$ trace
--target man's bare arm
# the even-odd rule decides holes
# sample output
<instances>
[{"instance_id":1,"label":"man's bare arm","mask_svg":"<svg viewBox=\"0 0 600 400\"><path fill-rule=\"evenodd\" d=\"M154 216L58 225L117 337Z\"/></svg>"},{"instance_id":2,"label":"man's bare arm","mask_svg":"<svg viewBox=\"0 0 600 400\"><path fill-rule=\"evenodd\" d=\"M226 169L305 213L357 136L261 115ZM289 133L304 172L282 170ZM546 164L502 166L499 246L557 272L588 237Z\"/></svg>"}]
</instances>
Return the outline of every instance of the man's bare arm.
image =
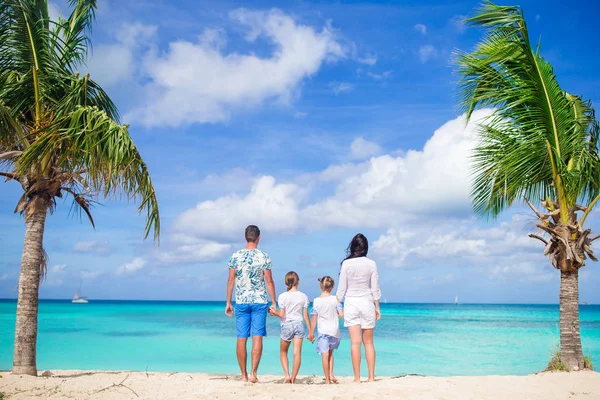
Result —
<instances>
[{"instance_id":1,"label":"man's bare arm","mask_svg":"<svg viewBox=\"0 0 600 400\"><path fill-rule=\"evenodd\" d=\"M276 302L275 287L272 275L272 271L269 269L265 271L265 277L267 289L272 303L271 307L275 307L276 309Z\"/></svg>"},{"instance_id":2,"label":"man's bare arm","mask_svg":"<svg viewBox=\"0 0 600 400\"><path fill-rule=\"evenodd\" d=\"M229 274L227 286L226 309L225 314L226 312L226 315L231 317L233 314L232 299L235 281L235 270L232 268L229 269Z\"/></svg>"}]
</instances>

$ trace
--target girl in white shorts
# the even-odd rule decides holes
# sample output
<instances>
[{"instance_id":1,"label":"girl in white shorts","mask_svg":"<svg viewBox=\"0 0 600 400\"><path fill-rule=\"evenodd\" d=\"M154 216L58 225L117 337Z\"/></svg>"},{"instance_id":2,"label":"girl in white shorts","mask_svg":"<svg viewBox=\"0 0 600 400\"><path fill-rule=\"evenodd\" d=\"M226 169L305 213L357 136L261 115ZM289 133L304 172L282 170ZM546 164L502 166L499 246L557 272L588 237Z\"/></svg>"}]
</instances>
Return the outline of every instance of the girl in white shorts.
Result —
<instances>
[{"instance_id":1,"label":"girl in white shorts","mask_svg":"<svg viewBox=\"0 0 600 400\"><path fill-rule=\"evenodd\" d=\"M306 295L298 290L299 280L298 273L291 271L285 275L285 283L288 288L286 292L282 293L278 298L279 311L270 314L281 318L280 353L280 358L285 376L285 383L294 383L298 374L301 362L301 354L303 338L305 337L305 329L303 323L303 318L310 332L312 332L308 312L309 299ZM289 371L289 367L288 350L293 340L293 365L291 377ZM313 340L312 336L309 336L309 340Z\"/></svg>"},{"instance_id":2,"label":"girl in white shorts","mask_svg":"<svg viewBox=\"0 0 600 400\"><path fill-rule=\"evenodd\" d=\"M318 333L316 349L318 354L322 355L322 363L325 376L326 384L334 383L338 383L333 372L334 362L333 351L339 347L340 339L339 318L344 316L341 305L337 300L336 296L331 295L334 285L334 280L327 275L322 278L318 278L322 292L320 297L314 299L312 313L312 322L310 334L314 338L314 329L318 324Z\"/></svg>"}]
</instances>

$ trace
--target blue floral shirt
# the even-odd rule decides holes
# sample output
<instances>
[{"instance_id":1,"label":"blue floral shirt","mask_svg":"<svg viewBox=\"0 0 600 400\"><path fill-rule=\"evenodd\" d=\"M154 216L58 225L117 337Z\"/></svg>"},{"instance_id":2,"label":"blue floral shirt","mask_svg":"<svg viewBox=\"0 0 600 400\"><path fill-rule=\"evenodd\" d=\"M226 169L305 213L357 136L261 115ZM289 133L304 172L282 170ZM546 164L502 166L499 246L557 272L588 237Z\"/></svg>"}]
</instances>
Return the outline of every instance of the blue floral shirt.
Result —
<instances>
[{"instance_id":1,"label":"blue floral shirt","mask_svg":"<svg viewBox=\"0 0 600 400\"><path fill-rule=\"evenodd\" d=\"M272 268L271 260L267 254L258 249L245 249L237 251L233 254L229 262L229 268L235 270L235 282L236 304L268 304L268 297L264 274L264 271Z\"/></svg>"}]
</instances>

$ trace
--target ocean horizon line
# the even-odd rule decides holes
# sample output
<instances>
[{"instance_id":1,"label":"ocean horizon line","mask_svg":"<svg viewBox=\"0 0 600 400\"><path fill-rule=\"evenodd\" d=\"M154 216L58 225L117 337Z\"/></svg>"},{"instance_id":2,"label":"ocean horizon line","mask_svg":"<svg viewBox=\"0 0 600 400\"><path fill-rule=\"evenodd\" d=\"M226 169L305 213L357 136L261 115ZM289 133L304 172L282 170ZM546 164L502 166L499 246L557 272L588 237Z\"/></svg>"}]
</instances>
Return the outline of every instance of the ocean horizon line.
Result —
<instances>
[{"instance_id":1,"label":"ocean horizon line","mask_svg":"<svg viewBox=\"0 0 600 400\"><path fill-rule=\"evenodd\" d=\"M139 303L143 302L152 303L162 302L177 303L226 303L226 300L189 300L167 299L103 299L87 298L92 302L132 302ZM540 306L559 306L559 303L522 303L500 302L460 302L455 305L503 305L520 306L518 305L529 306L535 305ZM382 306L399 304L414 305L454 305L454 302L409 302L389 301L385 303L381 303ZM41 302L71 302L72 298L44 298L38 300ZM18 298L0 298L0 301L5 302L16 302ZM579 302L580 305L598 306L600 303L587 303Z\"/></svg>"}]
</instances>

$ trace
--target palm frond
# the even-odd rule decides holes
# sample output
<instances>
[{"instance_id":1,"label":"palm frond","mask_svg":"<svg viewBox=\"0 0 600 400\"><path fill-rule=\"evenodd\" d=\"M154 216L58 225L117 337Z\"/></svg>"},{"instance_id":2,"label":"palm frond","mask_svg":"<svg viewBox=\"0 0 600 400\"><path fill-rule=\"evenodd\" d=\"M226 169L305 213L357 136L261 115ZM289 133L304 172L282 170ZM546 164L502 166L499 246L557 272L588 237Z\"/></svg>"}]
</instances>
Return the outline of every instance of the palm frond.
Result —
<instances>
[{"instance_id":1,"label":"palm frond","mask_svg":"<svg viewBox=\"0 0 600 400\"><path fill-rule=\"evenodd\" d=\"M71 171L86 170L84 178L92 191L102 193L104 198L113 198L123 195L129 200L139 201L138 212L146 212L146 237L153 230L155 239L158 240L160 231L160 222L157 197L147 167L128 133L128 126L115 123L104 111L94 107L86 107L78 106L71 114L49 126L45 130L32 145L25 150L19 159L18 172L24 172L35 166L44 174L49 173L50 166L45 160L52 159L54 168L63 169ZM62 149L59 154L54 151L58 148Z\"/></svg>"},{"instance_id":2,"label":"palm frond","mask_svg":"<svg viewBox=\"0 0 600 400\"><path fill-rule=\"evenodd\" d=\"M67 187L62 187L61 190L65 191L72 195L73 201L71 208L71 212L78 212L81 219L81 211L85 212L88 218L94 229L95 229L95 223L92 216L91 211L91 206L93 202L90 198L86 196L76 192L71 189Z\"/></svg>"},{"instance_id":3,"label":"palm frond","mask_svg":"<svg viewBox=\"0 0 600 400\"><path fill-rule=\"evenodd\" d=\"M525 197L540 200L549 196L561 202L561 218L567 218L567 212L579 199L589 200L599 193L600 166L597 155L598 127L590 103L568 94L560 88L551 65L531 45L523 13L520 7L499 6L487 1L475 16L466 20L467 24L483 27L486 31L484 37L472 53L455 52L459 81L459 103L469 119L476 108L493 107L493 116L481 124L479 131L480 142L474 151L473 162L474 179L472 189L474 209L478 214L496 217L502 210Z\"/></svg>"},{"instance_id":4,"label":"palm frond","mask_svg":"<svg viewBox=\"0 0 600 400\"><path fill-rule=\"evenodd\" d=\"M96 0L69 0L72 7L72 12L68 18L58 22L55 31L55 36L62 41L59 54L60 65L73 72L75 71L76 67L85 62L88 53L88 49L91 45L89 38L91 31L91 25L95 17L96 4Z\"/></svg>"}]
</instances>

